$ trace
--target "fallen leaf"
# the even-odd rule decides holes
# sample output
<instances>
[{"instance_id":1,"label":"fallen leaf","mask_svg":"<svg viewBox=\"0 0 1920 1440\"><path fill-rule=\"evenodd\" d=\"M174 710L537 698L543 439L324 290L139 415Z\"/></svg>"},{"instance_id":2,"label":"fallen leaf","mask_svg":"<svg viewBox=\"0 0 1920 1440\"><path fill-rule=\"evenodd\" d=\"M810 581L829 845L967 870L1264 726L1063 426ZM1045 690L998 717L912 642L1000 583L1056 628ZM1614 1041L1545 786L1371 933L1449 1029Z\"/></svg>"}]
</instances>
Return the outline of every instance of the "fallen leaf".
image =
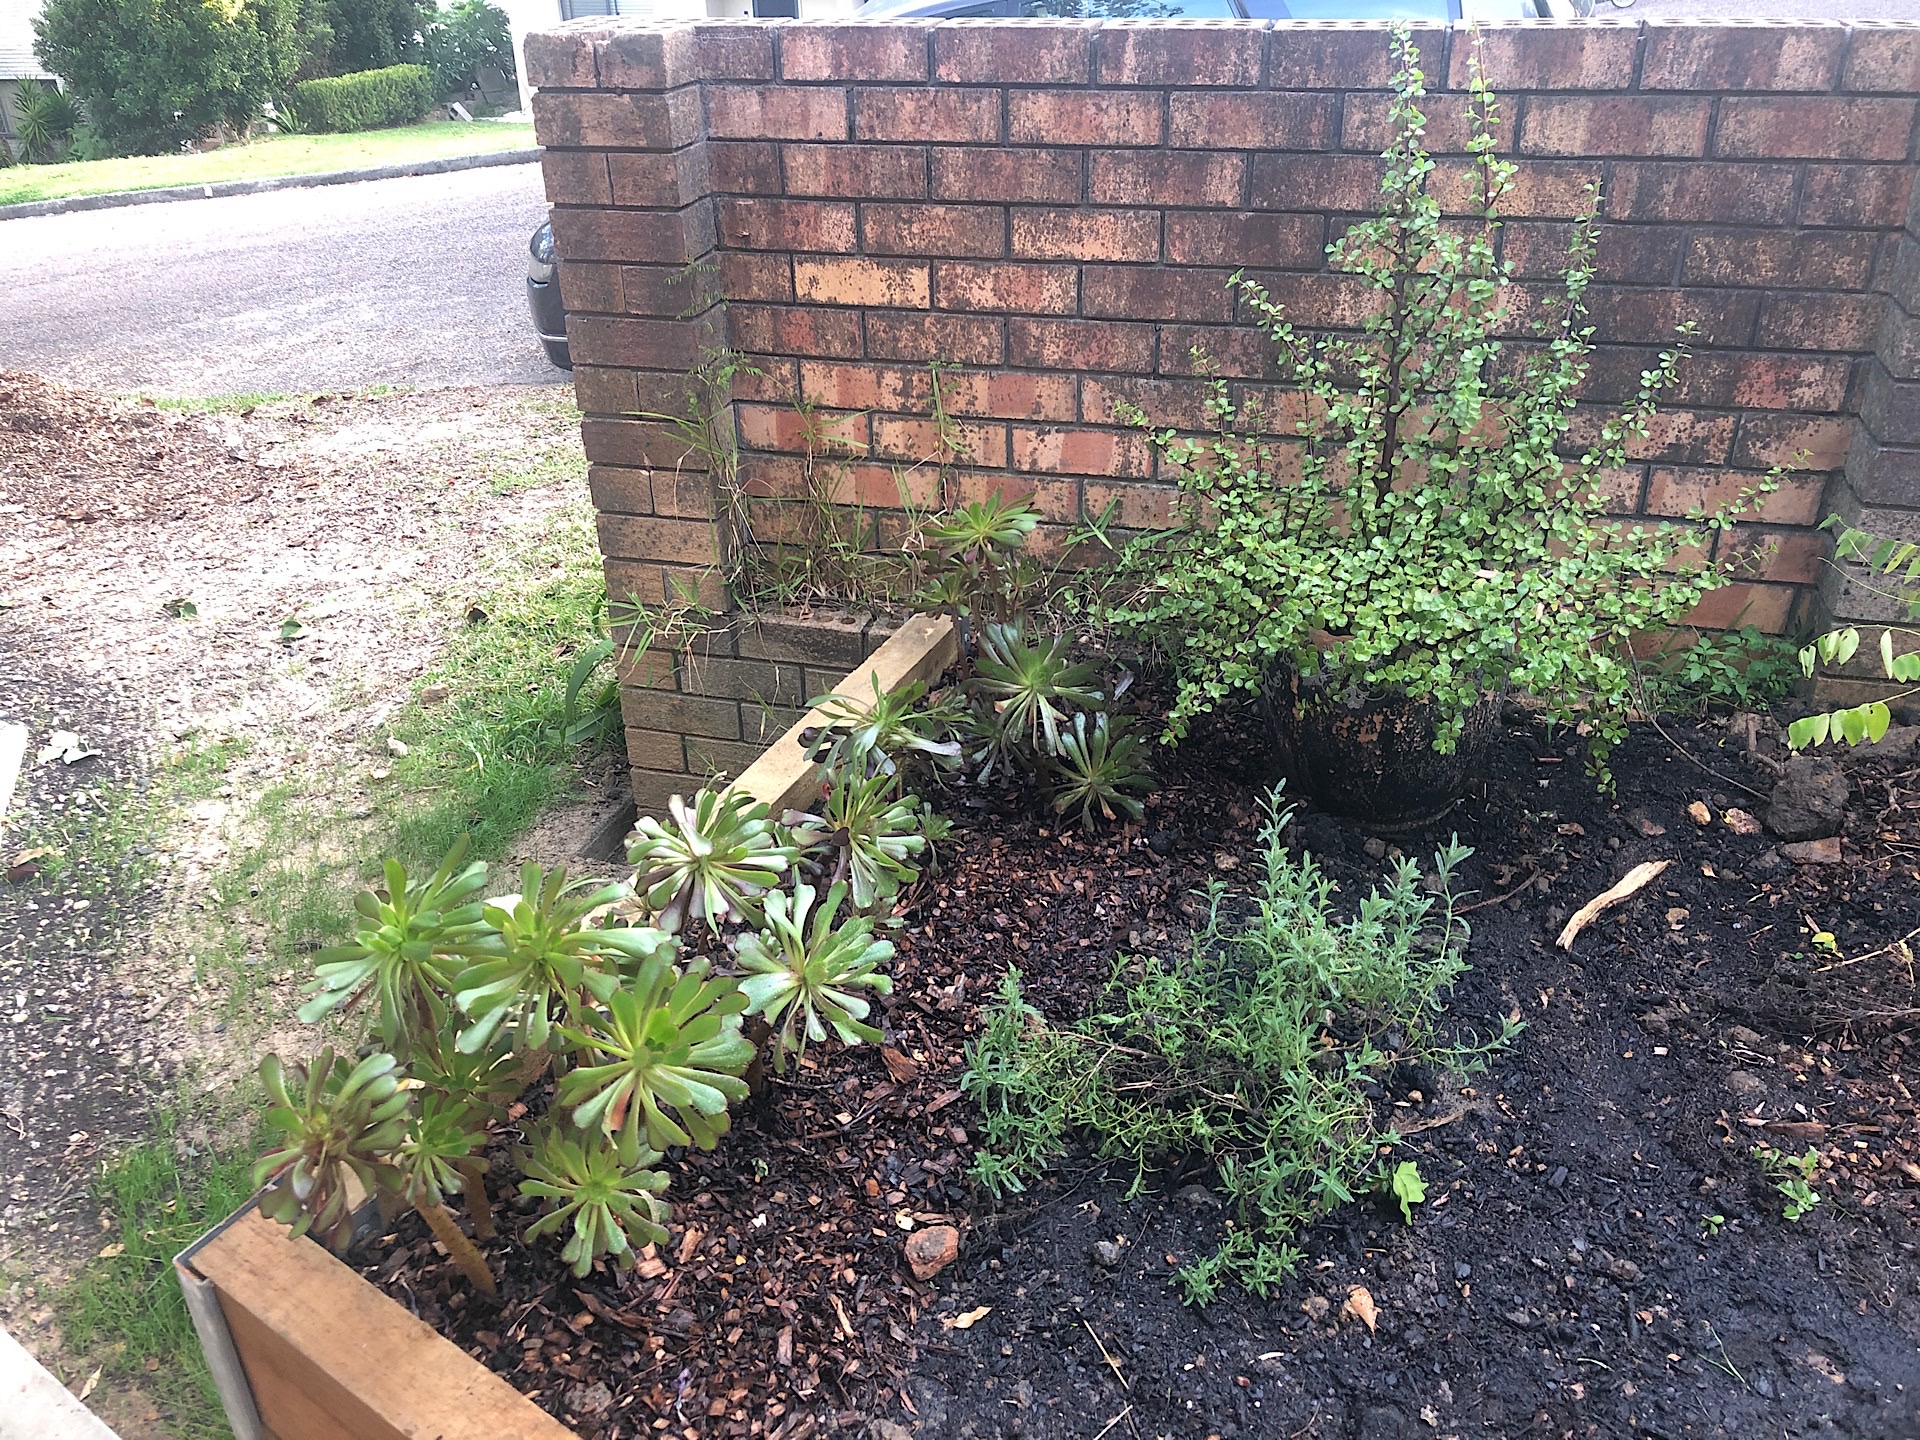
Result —
<instances>
[{"instance_id":1,"label":"fallen leaf","mask_svg":"<svg viewBox=\"0 0 1920 1440\"><path fill-rule=\"evenodd\" d=\"M1697 800L1688 805L1687 812L1697 825L1705 826L1712 823L1712 813L1710 809L1704 802Z\"/></svg>"},{"instance_id":2,"label":"fallen leaf","mask_svg":"<svg viewBox=\"0 0 1920 1440\"><path fill-rule=\"evenodd\" d=\"M97 1253L97 1258L113 1258L124 1253L126 1246L122 1243L114 1243L102 1247Z\"/></svg>"},{"instance_id":3,"label":"fallen leaf","mask_svg":"<svg viewBox=\"0 0 1920 1440\"><path fill-rule=\"evenodd\" d=\"M410 752L409 745L395 737L389 736L385 743L387 750L396 757L406 757Z\"/></svg>"},{"instance_id":4,"label":"fallen leaf","mask_svg":"<svg viewBox=\"0 0 1920 1440\"><path fill-rule=\"evenodd\" d=\"M1583 836L1587 833L1582 825L1572 822L1568 822L1557 825L1557 833L1563 836Z\"/></svg>"},{"instance_id":5,"label":"fallen leaf","mask_svg":"<svg viewBox=\"0 0 1920 1440\"><path fill-rule=\"evenodd\" d=\"M104 1367L96 1367L86 1378L82 1385L77 1398L84 1402L93 1392L101 1379Z\"/></svg>"},{"instance_id":6,"label":"fallen leaf","mask_svg":"<svg viewBox=\"0 0 1920 1440\"><path fill-rule=\"evenodd\" d=\"M276 636L280 643L286 644L305 637L310 633L307 627L295 616L288 616L281 622Z\"/></svg>"},{"instance_id":7,"label":"fallen leaf","mask_svg":"<svg viewBox=\"0 0 1920 1440\"><path fill-rule=\"evenodd\" d=\"M451 692L450 687L444 684L435 684L423 688L419 695L420 703L425 704L436 704L448 698Z\"/></svg>"},{"instance_id":8,"label":"fallen leaf","mask_svg":"<svg viewBox=\"0 0 1920 1440\"><path fill-rule=\"evenodd\" d=\"M945 1328L957 1330L967 1330L990 1313L993 1307L989 1306L982 1306L949 1319L943 1319L942 1323Z\"/></svg>"},{"instance_id":9,"label":"fallen leaf","mask_svg":"<svg viewBox=\"0 0 1920 1440\"><path fill-rule=\"evenodd\" d=\"M1376 1331L1377 1311L1372 1295L1364 1286L1354 1285L1349 1288L1346 1300L1342 1307L1341 1314L1343 1318L1350 1317L1360 1319L1371 1332Z\"/></svg>"},{"instance_id":10,"label":"fallen leaf","mask_svg":"<svg viewBox=\"0 0 1920 1440\"><path fill-rule=\"evenodd\" d=\"M20 866L56 854L54 847L41 846L23 850L13 855L8 862L9 866Z\"/></svg>"},{"instance_id":11,"label":"fallen leaf","mask_svg":"<svg viewBox=\"0 0 1920 1440\"><path fill-rule=\"evenodd\" d=\"M43 764L56 760L66 765L71 765L85 759L100 755L99 751L85 746L76 732L65 730L58 730L51 733L47 746L38 753L37 762Z\"/></svg>"},{"instance_id":12,"label":"fallen leaf","mask_svg":"<svg viewBox=\"0 0 1920 1440\"><path fill-rule=\"evenodd\" d=\"M1665 918L1671 929L1678 930L1683 928L1690 915L1690 909L1683 907L1670 907L1666 912Z\"/></svg>"},{"instance_id":13,"label":"fallen leaf","mask_svg":"<svg viewBox=\"0 0 1920 1440\"><path fill-rule=\"evenodd\" d=\"M918 1077L919 1067L913 1060L893 1046L882 1046L880 1053L881 1059L890 1076L896 1083L905 1084L910 1083Z\"/></svg>"},{"instance_id":14,"label":"fallen leaf","mask_svg":"<svg viewBox=\"0 0 1920 1440\"><path fill-rule=\"evenodd\" d=\"M196 602L186 597L176 597L165 602L162 608L164 614L171 618L181 619L196 618L199 612Z\"/></svg>"}]
</instances>

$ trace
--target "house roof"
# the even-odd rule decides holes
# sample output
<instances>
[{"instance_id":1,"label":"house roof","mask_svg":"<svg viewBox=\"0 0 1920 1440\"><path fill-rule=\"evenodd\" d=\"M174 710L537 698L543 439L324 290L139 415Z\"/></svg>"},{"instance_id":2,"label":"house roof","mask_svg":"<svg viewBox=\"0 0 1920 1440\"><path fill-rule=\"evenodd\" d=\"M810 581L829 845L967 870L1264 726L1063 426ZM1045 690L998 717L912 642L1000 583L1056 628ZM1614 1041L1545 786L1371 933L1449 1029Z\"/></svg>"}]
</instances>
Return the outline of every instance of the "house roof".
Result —
<instances>
[{"instance_id":1,"label":"house roof","mask_svg":"<svg viewBox=\"0 0 1920 1440\"><path fill-rule=\"evenodd\" d=\"M0 80L30 77L51 78L49 73L33 53L34 36L32 21L40 12L42 0L0 0Z\"/></svg>"}]
</instances>

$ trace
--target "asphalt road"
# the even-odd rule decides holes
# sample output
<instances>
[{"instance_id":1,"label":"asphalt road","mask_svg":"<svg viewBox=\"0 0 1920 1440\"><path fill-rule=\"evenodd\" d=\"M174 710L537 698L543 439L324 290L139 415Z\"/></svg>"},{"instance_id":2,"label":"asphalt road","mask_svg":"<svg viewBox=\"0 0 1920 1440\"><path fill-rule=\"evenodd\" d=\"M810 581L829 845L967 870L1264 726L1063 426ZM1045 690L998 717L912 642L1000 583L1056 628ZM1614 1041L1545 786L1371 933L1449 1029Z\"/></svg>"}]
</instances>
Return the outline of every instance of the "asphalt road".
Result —
<instances>
[{"instance_id":1,"label":"asphalt road","mask_svg":"<svg viewBox=\"0 0 1920 1440\"><path fill-rule=\"evenodd\" d=\"M524 164L364 183L0 221L0 366L114 391L145 389L181 395L306 391L367 386L560 382L566 376L548 364L531 331L524 288L525 245L546 210L538 165Z\"/></svg>"}]
</instances>

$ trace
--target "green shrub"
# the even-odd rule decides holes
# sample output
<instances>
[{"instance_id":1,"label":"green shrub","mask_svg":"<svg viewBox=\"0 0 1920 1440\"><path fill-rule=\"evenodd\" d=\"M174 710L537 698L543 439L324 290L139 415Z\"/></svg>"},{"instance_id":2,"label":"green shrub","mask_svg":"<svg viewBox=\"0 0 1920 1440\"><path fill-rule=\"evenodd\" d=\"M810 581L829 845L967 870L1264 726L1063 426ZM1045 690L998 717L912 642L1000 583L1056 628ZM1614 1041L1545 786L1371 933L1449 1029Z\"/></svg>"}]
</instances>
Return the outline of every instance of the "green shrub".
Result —
<instances>
[{"instance_id":1,"label":"green shrub","mask_svg":"<svg viewBox=\"0 0 1920 1440\"><path fill-rule=\"evenodd\" d=\"M24 158L30 162L51 163L61 158L82 119L71 97L54 86L37 81L22 82L14 101L16 142L21 146Z\"/></svg>"},{"instance_id":2,"label":"green shrub","mask_svg":"<svg viewBox=\"0 0 1920 1440\"><path fill-rule=\"evenodd\" d=\"M433 69L440 96L462 94L476 80L479 69L492 65L510 80L516 74L508 17L499 7L484 0L463 0L427 23L423 33L426 63Z\"/></svg>"},{"instance_id":3,"label":"green shrub","mask_svg":"<svg viewBox=\"0 0 1920 1440\"><path fill-rule=\"evenodd\" d=\"M415 61L420 58L420 34L425 24L424 11L431 11L432 5L423 6L419 0L312 0L316 21L325 26L327 45L323 74L341 76Z\"/></svg>"},{"instance_id":4,"label":"green shrub","mask_svg":"<svg viewBox=\"0 0 1920 1440\"><path fill-rule=\"evenodd\" d=\"M1378 1083L1397 1065L1431 1063L1472 1069L1486 1048L1451 1046L1439 1037L1440 999L1462 971L1467 927L1455 909L1447 882L1468 850L1454 842L1435 854L1435 872L1424 881L1411 859L1397 859L1385 886L1360 901L1352 920L1331 915L1332 880L1281 843L1289 814L1276 795L1266 802L1264 875L1251 905L1213 887L1209 916L1187 955L1170 961L1148 956L1121 973L1089 1017L1070 1029L1052 1026L1022 1000L1017 972L1010 971L979 1040L970 1046L961 1088L981 1107L984 1134L971 1174L996 1196L1021 1189L1079 1136L1098 1157L1133 1169L1133 1194L1164 1170L1198 1168L1225 1198L1232 1223L1218 1251L1187 1266L1178 1276L1189 1301L1205 1303L1229 1277L1267 1296L1301 1259L1293 1238L1317 1217L1392 1179L1382 1149L1395 1143L1391 1110L1378 1100ZM1499 1043L1518 1029L1509 1021Z\"/></svg>"},{"instance_id":5,"label":"green shrub","mask_svg":"<svg viewBox=\"0 0 1920 1440\"><path fill-rule=\"evenodd\" d=\"M49 0L36 22L36 53L84 110L97 147L124 154L162 154L204 138L222 127L243 135L270 97L282 91L299 65L298 0L235 0L230 4L208 4L198 0Z\"/></svg>"},{"instance_id":6,"label":"green shrub","mask_svg":"<svg viewBox=\"0 0 1920 1440\"><path fill-rule=\"evenodd\" d=\"M292 88L291 109L300 128L310 132L349 132L416 123L434 103L435 87L432 71L421 65L394 65L382 69L301 82Z\"/></svg>"}]
</instances>

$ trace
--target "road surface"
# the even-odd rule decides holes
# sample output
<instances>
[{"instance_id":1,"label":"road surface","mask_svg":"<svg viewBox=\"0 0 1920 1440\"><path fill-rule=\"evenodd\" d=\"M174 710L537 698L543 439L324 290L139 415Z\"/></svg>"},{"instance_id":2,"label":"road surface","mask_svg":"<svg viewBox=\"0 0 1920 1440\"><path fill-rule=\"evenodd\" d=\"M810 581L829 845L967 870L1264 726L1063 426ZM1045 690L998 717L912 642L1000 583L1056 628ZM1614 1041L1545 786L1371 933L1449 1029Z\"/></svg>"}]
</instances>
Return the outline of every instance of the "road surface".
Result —
<instances>
[{"instance_id":1,"label":"road surface","mask_svg":"<svg viewBox=\"0 0 1920 1440\"><path fill-rule=\"evenodd\" d=\"M546 210L538 165L524 164L364 183L0 221L0 366L112 391L145 390L183 395L306 391L367 386L558 382L565 374L548 365L532 333L523 283L527 240Z\"/></svg>"}]
</instances>

